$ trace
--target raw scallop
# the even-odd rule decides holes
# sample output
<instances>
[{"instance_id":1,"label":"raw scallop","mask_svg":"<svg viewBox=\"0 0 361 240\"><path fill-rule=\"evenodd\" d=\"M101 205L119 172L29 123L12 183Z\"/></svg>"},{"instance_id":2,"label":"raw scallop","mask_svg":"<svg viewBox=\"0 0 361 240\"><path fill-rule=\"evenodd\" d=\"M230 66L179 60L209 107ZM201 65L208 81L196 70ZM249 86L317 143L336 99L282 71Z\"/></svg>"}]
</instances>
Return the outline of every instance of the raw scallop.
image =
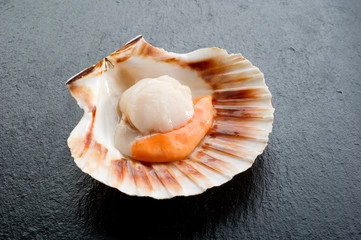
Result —
<instances>
[{"instance_id":1,"label":"raw scallop","mask_svg":"<svg viewBox=\"0 0 361 240\"><path fill-rule=\"evenodd\" d=\"M139 36L112 54L68 80L67 85L72 95L84 111L83 117L71 133L67 143L77 165L80 169L94 178L129 195L147 196L159 199L199 194L212 187L220 185L228 181L235 175L248 169L266 146L272 127L274 110L271 104L271 95L266 85L262 72L249 61L239 54L229 54L224 50L217 48L204 48L185 54L171 53L152 46ZM132 159L120 153L114 142L116 128L121 119L117 105L123 93L141 79L158 77L168 75L191 89L193 100L202 96L211 95L213 100L214 114L214 122L210 130L195 150L186 159L165 163L144 163Z\"/></svg>"}]
</instances>

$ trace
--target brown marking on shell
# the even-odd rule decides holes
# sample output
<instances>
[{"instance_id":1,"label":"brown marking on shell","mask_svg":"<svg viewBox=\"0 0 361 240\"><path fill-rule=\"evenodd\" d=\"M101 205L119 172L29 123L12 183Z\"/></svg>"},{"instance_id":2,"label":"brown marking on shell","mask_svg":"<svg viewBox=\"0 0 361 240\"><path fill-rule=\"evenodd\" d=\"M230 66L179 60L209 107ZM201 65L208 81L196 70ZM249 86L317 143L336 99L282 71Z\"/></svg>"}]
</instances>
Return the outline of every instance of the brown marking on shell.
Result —
<instances>
[{"instance_id":1,"label":"brown marking on shell","mask_svg":"<svg viewBox=\"0 0 361 240\"><path fill-rule=\"evenodd\" d=\"M112 57L120 54L127 51L133 47L134 47L134 46L137 42L143 38L141 35L137 37L130 41L122 47L110 55Z\"/></svg>"},{"instance_id":2,"label":"brown marking on shell","mask_svg":"<svg viewBox=\"0 0 361 240\"><path fill-rule=\"evenodd\" d=\"M90 88L83 85L68 85L69 90L74 98L76 99L80 99L90 108L92 104L92 99L94 99L94 95L91 89Z\"/></svg>"},{"instance_id":3,"label":"brown marking on shell","mask_svg":"<svg viewBox=\"0 0 361 240\"><path fill-rule=\"evenodd\" d=\"M106 158L108 151L108 149L101 144L96 141L93 141L91 151L88 147L87 157L88 161L87 162L87 167L90 174L96 171L98 167Z\"/></svg>"},{"instance_id":4,"label":"brown marking on shell","mask_svg":"<svg viewBox=\"0 0 361 240\"><path fill-rule=\"evenodd\" d=\"M123 62L127 60L132 56L130 55L131 54L120 57L116 58L116 62L118 63Z\"/></svg>"},{"instance_id":5,"label":"brown marking on shell","mask_svg":"<svg viewBox=\"0 0 361 240\"><path fill-rule=\"evenodd\" d=\"M252 65L248 62L250 61L243 60L243 61L236 62L229 64L222 63L213 67L206 69L202 71L202 77L208 81L209 82L216 76L224 74L231 72L235 70L239 70L239 68L243 68L249 65Z\"/></svg>"},{"instance_id":6,"label":"brown marking on shell","mask_svg":"<svg viewBox=\"0 0 361 240\"><path fill-rule=\"evenodd\" d=\"M95 141L94 144L94 150L98 159L105 160L108 150L108 149L101 144Z\"/></svg>"},{"instance_id":7,"label":"brown marking on shell","mask_svg":"<svg viewBox=\"0 0 361 240\"><path fill-rule=\"evenodd\" d=\"M135 47L134 48L132 52L133 55L138 56L143 56L146 48L148 44L143 41L139 41L141 42ZM146 58L146 55L145 56Z\"/></svg>"},{"instance_id":8,"label":"brown marking on shell","mask_svg":"<svg viewBox=\"0 0 361 240\"><path fill-rule=\"evenodd\" d=\"M158 190L162 188L164 188L167 192L167 190L165 186L161 181L156 173L155 169L152 166L152 164L149 164L144 162L142 163L146 174L147 175L150 182L153 187L154 191Z\"/></svg>"},{"instance_id":9,"label":"brown marking on shell","mask_svg":"<svg viewBox=\"0 0 361 240\"><path fill-rule=\"evenodd\" d=\"M224 143L226 144L216 144L209 142L207 143L205 143L203 147L204 149L208 149L212 151L220 152L220 153L228 155L236 158L240 158L242 159L246 156L252 155L256 155L255 152L248 149L243 148L234 144Z\"/></svg>"},{"instance_id":10,"label":"brown marking on shell","mask_svg":"<svg viewBox=\"0 0 361 240\"><path fill-rule=\"evenodd\" d=\"M209 132L211 137L217 137L217 134L226 135L230 135L240 137L244 135L242 132L242 129L236 129L220 128L218 125L214 124L210 130L210 132Z\"/></svg>"},{"instance_id":11,"label":"brown marking on shell","mask_svg":"<svg viewBox=\"0 0 361 240\"><path fill-rule=\"evenodd\" d=\"M190 62L186 64L192 69L198 71L203 71L207 69L213 68L216 64L217 61L213 58L208 58L210 59L205 59L195 62Z\"/></svg>"},{"instance_id":12,"label":"brown marking on shell","mask_svg":"<svg viewBox=\"0 0 361 240\"><path fill-rule=\"evenodd\" d=\"M66 85L68 85L72 84L76 81L83 78L88 76L91 75L91 74L96 76L101 74L102 72L100 70L104 62L104 59L101 60L101 61L94 65L84 70L72 78L67 81Z\"/></svg>"},{"instance_id":13,"label":"brown marking on shell","mask_svg":"<svg viewBox=\"0 0 361 240\"><path fill-rule=\"evenodd\" d=\"M239 119L240 118L263 118L267 109L263 108L253 107L239 107L235 108L215 108L216 110L216 118L220 116L235 118Z\"/></svg>"},{"instance_id":14,"label":"brown marking on shell","mask_svg":"<svg viewBox=\"0 0 361 240\"><path fill-rule=\"evenodd\" d=\"M174 193L179 193L182 191L182 187L178 181L176 179L171 172L171 170L165 167L166 165L165 163L163 166L159 165L156 166L158 167L154 167L155 173L158 175L159 179L166 188L167 189L171 192Z\"/></svg>"},{"instance_id":15,"label":"brown marking on shell","mask_svg":"<svg viewBox=\"0 0 361 240\"><path fill-rule=\"evenodd\" d=\"M211 80L218 76L226 74L228 74L233 71L235 70L239 70L240 67L243 67L241 68L248 66L249 62L250 61L243 60L245 61L234 62L227 64L221 61L213 67L207 68L209 69L204 69L201 73L201 75L206 81L211 82Z\"/></svg>"},{"instance_id":16,"label":"brown marking on shell","mask_svg":"<svg viewBox=\"0 0 361 240\"><path fill-rule=\"evenodd\" d=\"M213 89L220 89L231 88L228 86L238 86L239 84L239 82L244 82L248 80L252 79L252 77L245 77L236 79L232 79L231 77L223 75L219 75L219 77L214 77L209 80L210 84L215 88ZM230 79L232 80L229 80Z\"/></svg>"},{"instance_id":17,"label":"brown marking on shell","mask_svg":"<svg viewBox=\"0 0 361 240\"><path fill-rule=\"evenodd\" d=\"M121 48L117 50L109 56L111 56L111 57L122 54L123 53L128 51L134 47L134 44L128 44L130 45L126 45Z\"/></svg>"},{"instance_id":18,"label":"brown marking on shell","mask_svg":"<svg viewBox=\"0 0 361 240\"><path fill-rule=\"evenodd\" d=\"M117 62L115 63L120 63L125 61L129 59L132 55L132 51L134 47L134 45L129 45L128 47L124 48L122 48L116 51L107 57L109 59L113 59Z\"/></svg>"},{"instance_id":19,"label":"brown marking on shell","mask_svg":"<svg viewBox=\"0 0 361 240\"><path fill-rule=\"evenodd\" d=\"M184 66L184 64L182 62L175 58L171 56L166 52L163 50L152 46L144 41L142 41L142 44L137 47L135 51L134 49L134 54L145 57L150 57L155 61L169 63L176 63L182 66Z\"/></svg>"},{"instance_id":20,"label":"brown marking on shell","mask_svg":"<svg viewBox=\"0 0 361 240\"><path fill-rule=\"evenodd\" d=\"M153 190L152 184L148 178L147 174L145 172L144 168L139 164L136 165L133 163L133 165L131 161L129 166L132 167L132 171L134 178L136 186L144 192L149 192Z\"/></svg>"},{"instance_id":21,"label":"brown marking on shell","mask_svg":"<svg viewBox=\"0 0 361 240\"><path fill-rule=\"evenodd\" d=\"M240 55L234 55L228 59L227 57L221 55L216 57L201 60L196 62L191 62L184 64L192 69L197 71L199 76L206 82L214 89L219 89L219 85L224 82L224 83L228 83L237 81L231 76L226 75L226 73L239 69L240 67L251 66L253 65L247 60ZM240 76L238 81L245 81L252 78L250 76Z\"/></svg>"},{"instance_id":22,"label":"brown marking on shell","mask_svg":"<svg viewBox=\"0 0 361 240\"><path fill-rule=\"evenodd\" d=\"M233 127L244 128L242 127L251 128L258 128L258 129L266 131L271 130L268 123L271 120L268 118L244 118L240 117L240 118L235 117L223 116L222 117L218 116L214 118L217 125L218 124L222 124L222 122L226 122L227 124L231 124L235 126Z\"/></svg>"},{"instance_id":23,"label":"brown marking on shell","mask_svg":"<svg viewBox=\"0 0 361 240\"><path fill-rule=\"evenodd\" d=\"M232 172L234 168L231 164L228 163L213 157L201 150L202 151L197 152L196 156L191 158L192 161L200 163L208 168L212 169L212 170L222 174Z\"/></svg>"},{"instance_id":24,"label":"brown marking on shell","mask_svg":"<svg viewBox=\"0 0 361 240\"><path fill-rule=\"evenodd\" d=\"M184 67L186 65L185 62L183 62L173 57L168 57L170 58L164 58L162 61L166 63L173 64L179 64L177 65L182 66Z\"/></svg>"},{"instance_id":25,"label":"brown marking on shell","mask_svg":"<svg viewBox=\"0 0 361 240\"><path fill-rule=\"evenodd\" d=\"M125 44L122 48L126 48L133 45L139 41L140 40L144 38L142 37L144 36L140 35L138 36Z\"/></svg>"},{"instance_id":26,"label":"brown marking on shell","mask_svg":"<svg viewBox=\"0 0 361 240\"><path fill-rule=\"evenodd\" d=\"M248 67L241 70L240 72L239 69L236 73L228 74L222 74L223 80L218 83L220 83L224 84L225 83L233 82L236 83L243 82L250 79L254 78L254 77L259 75L263 76L258 68L254 67Z\"/></svg>"},{"instance_id":27,"label":"brown marking on shell","mask_svg":"<svg viewBox=\"0 0 361 240\"><path fill-rule=\"evenodd\" d=\"M192 181L197 182L197 179L207 179L207 177L205 176L192 166L189 164L184 160L182 160L174 162L174 166L182 172L185 176L189 177Z\"/></svg>"},{"instance_id":28,"label":"brown marking on shell","mask_svg":"<svg viewBox=\"0 0 361 240\"><path fill-rule=\"evenodd\" d=\"M105 72L113 68L114 68L114 64L107 58L104 58L104 70Z\"/></svg>"},{"instance_id":29,"label":"brown marking on shell","mask_svg":"<svg viewBox=\"0 0 361 240\"><path fill-rule=\"evenodd\" d=\"M264 84L262 75L260 74L250 77L238 78L233 81L229 81L227 80L228 76L227 77L222 79L215 83L213 85L215 89L227 89L240 87L249 87L249 85L262 85Z\"/></svg>"},{"instance_id":30,"label":"brown marking on shell","mask_svg":"<svg viewBox=\"0 0 361 240\"><path fill-rule=\"evenodd\" d=\"M93 131L95 119L96 111L96 106L93 106L90 110L90 111L92 114L92 119L91 124L88 129L84 139L84 149L82 153L79 157L82 157L87 151L89 147L92 142L93 138Z\"/></svg>"},{"instance_id":31,"label":"brown marking on shell","mask_svg":"<svg viewBox=\"0 0 361 240\"><path fill-rule=\"evenodd\" d=\"M231 124L233 122L225 123L215 122L209 133L210 133L210 136L215 137L219 134L222 135L229 135L233 136L238 137L253 139L258 139L263 140L261 139L266 139L268 134L262 129L253 128L249 127L244 127L240 128L239 126Z\"/></svg>"},{"instance_id":32,"label":"brown marking on shell","mask_svg":"<svg viewBox=\"0 0 361 240\"><path fill-rule=\"evenodd\" d=\"M166 52L162 49L157 48L152 46L147 43L144 43L143 47L140 49L138 54L145 57L153 57L151 58L155 61L162 62L170 64L176 64L182 67L186 67L186 63L185 62L175 58L176 57L171 56Z\"/></svg>"},{"instance_id":33,"label":"brown marking on shell","mask_svg":"<svg viewBox=\"0 0 361 240\"><path fill-rule=\"evenodd\" d=\"M105 60L103 59L95 65L95 69L101 69L101 68L103 65Z\"/></svg>"},{"instance_id":34,"label":"brown marking on shell","mask_svg":"<svg viewBox=\"0 0 361 240\"><path fill-rule=\"evenodd\" d=\"M271 96L269 95L265 95L258 98L248 99L212 99L212 102L214 106L222 106L247 107L251 107L255 106L260 107L268 107L272 108L272 107L269 101L271 98Z\"/></svg>"},{"instance_id":35,"label":"brown marking on shell","mask_svg":"<svg viewBox=\"0 0 361 240\"><path fill-rule=\"evenodd\" d=\"M94 71L96 67L95 66L95 65L92 66L84 70L77 75L72 78L68 80L66 84L68 85L88 75Z\"/></svg>"},{"instance_id":36,"label":"brown marking on shell","mask_svg":"<svg viewBox=\"0 0 361 240\"><path fill-rule=\"evenodd\" d=\"M128 171L127 170L127 159L123 158L122 159L114 160L111 163L112 174L113 174L116 180L115 181L118 185L118 186L124 181L124 177L125 177Z\"/></svg>"},{"instance_id":37,"label":"brown marking on shell","mask_svg":"<svg viewBox=\"0 0 361 240\"><path fill-rule=\"evenodd\" d=\"M143 51L138 54L145 56L157 57L159 59L160 56L164 56L164 51L162 51L159 49L152 46L148 44L143 44L144 48L141 50Z\"/></svg>"},{"instance_id":38,"label":"brown marking on shell","mask_svg":"<svg viewBox=\"0 0 361 240\"><path fill-rule=\"evenodd\" d=\"M268 94L269 93L263 89L265 88L249 88L245 89L231 89L219 91L215 91L213 94L213 97L218 100L221 99L253 99L258 98L263 95L266 94Z\"/></svg>"},{"instance_id":39,"label":"brown marking on shell","mask_svg":"<svg viewBox=\"0 0 361 240\"><path fill-rule=\"evenodd\" d=\"M236 148L237 147L250 148L254 150L259 152L260 151L264 148L266 143L267 143L267 139L252 139L241 137L240 137L229 135L218 134L213 139L234 143L234 147ZM251 146L250 143L250 142L252 142Z\"/></svg>"}]
</instances>

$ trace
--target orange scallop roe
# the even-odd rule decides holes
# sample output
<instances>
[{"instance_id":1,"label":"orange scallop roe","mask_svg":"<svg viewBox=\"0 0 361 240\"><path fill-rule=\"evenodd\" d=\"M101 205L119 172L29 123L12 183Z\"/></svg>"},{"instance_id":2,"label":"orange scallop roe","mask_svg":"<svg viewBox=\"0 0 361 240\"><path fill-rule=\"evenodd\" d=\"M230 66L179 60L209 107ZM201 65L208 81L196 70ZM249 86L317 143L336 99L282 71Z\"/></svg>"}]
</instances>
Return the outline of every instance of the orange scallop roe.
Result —
<instances>
[{"instance_id":1,"label":"orange scallop roe","mask_svg":"<svg viewBox=\"0 0 361 240\"><path fill-rule=\"evenodd\" d=\"M133 159L146 162L169 162L183 159L193 151L209 130L213 121L213 115L212 96L203 96L205 97L200 97L193 101L194 109L194 113L192 119L188 121L185 125L180 128L167 132L157 134L142 138L133 143L131 150Z\"/></svg>"}]
</instances>

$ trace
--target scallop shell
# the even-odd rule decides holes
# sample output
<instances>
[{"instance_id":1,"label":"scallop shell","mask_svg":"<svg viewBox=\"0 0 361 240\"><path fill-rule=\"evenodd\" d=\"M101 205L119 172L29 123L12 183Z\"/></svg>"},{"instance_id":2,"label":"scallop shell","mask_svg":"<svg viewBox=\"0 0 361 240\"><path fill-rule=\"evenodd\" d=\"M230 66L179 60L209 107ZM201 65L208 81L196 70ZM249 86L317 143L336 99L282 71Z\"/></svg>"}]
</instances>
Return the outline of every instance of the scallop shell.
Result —
<instances>
[{"instance_id":1,"label":"scallop shell","mask_svg":"<svg viewBox=\"0 0 361 240\"><path fill-rule=\"evenodd\" d=\"M68 138L68 145L78 167L84 172L103 183L130 195L145 196L161 199L199 194L212 187L220 185L228 181L235 175L248 169L267 144L268 136L272 129L274 109L271 104L271 95L265 83L263 73L249 61L239 54L229 54L224 50L217 48L200 49L186 54L171 53L152 46L145 41L142 36L138 36L118 50L98 63L86 69L70 79L66 83L72 95L84 111L83 117ZM214 125L199 145L186 159L167 163L144 163L130 159L122 155L114 146L114 137L115 127L119 120L117 109L118 100L122 93L140 79L147 77L156 77L167 74L190 87L194 98L212 94L214 110Z\"/></svg>"}]
</instances>

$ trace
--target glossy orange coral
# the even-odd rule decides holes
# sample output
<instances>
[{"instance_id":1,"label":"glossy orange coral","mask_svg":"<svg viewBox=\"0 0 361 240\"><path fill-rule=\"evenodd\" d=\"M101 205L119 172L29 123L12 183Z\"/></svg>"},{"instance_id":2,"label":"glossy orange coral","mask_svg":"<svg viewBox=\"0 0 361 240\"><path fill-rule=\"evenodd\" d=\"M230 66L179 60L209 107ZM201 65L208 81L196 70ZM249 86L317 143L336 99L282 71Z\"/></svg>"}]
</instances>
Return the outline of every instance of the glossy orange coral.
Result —
<instances>
[{"instance_id":1,"label":"glossy orange coral","mask_svg":"<svg viewBox=\"0 0 361 240\"><path fill-rule=\"evenodd\" d=\"M151 162L166 162L180 160L184 158L191 153L206 134L212 125L213 117L212 96L204 96L206 97L201 97L194 100L194 114L191 120L187 122L187 124L180 128L168 132L155 134L136 141L132 146L132 158L140 161Z\"/></svg>"}]
</instances>

